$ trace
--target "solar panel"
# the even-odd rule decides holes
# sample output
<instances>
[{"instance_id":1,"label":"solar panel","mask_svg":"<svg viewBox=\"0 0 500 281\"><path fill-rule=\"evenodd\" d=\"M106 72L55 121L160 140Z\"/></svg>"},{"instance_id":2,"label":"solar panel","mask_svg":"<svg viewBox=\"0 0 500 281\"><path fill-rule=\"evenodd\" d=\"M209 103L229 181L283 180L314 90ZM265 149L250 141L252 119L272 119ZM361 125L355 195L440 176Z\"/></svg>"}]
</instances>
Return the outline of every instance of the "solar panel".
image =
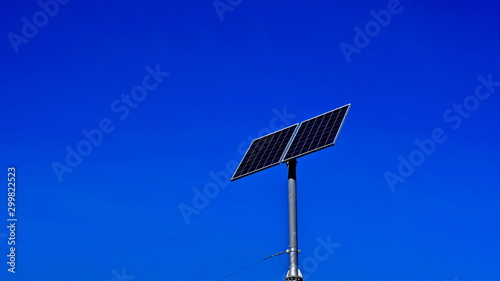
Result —
<instances>
[{"instance_id":1,"label":"solar panel","mask_svg":"<svg viewBox=\"0 0 500 281\"><path fill-rule=\"evenodd\" d=\"M286 152L284 154L282 162L285 162L291 159L296 158L330 146L334 145L337 136L350 106L350 104L346 105L305 121L300 124L299 128Z\"/></svg>"},{"instance_id":2,"label":"solar panel","mask_svg":"<svg viewBox=\"0 0 500 281\"><path fill-rule=\"evenodd\" d=\"M283 154L291 139L298 125L296 124L253 140L246 153L235 172L231 180L235 180L248 175L279 164Z\"/></svg>"}]
</instances>

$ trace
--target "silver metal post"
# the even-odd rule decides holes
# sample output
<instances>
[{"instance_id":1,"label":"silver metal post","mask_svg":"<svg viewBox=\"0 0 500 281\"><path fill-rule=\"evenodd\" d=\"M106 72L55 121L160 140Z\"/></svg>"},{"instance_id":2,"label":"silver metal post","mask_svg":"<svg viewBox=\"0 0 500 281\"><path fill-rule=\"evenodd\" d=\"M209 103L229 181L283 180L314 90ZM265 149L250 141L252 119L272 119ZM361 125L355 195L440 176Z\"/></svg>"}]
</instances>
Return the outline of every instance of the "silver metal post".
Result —
<instances>
[{"instance_id":1,"label":"silver metal post","mask_svg":"<svg viewBox=\"0 0 500 281\"><path fill-rule=\"evenodd\" d=\"M288 194L289 216L289 247L288 252L290 256L290 267L287 273L285 281L303 281L302 275L298 267L298 255L299 251L298 246L297 215L297 206L296 183L296 167L297 163L296 159L292 159L287 162L288 168Z\"/></svg>"}]
</instances>

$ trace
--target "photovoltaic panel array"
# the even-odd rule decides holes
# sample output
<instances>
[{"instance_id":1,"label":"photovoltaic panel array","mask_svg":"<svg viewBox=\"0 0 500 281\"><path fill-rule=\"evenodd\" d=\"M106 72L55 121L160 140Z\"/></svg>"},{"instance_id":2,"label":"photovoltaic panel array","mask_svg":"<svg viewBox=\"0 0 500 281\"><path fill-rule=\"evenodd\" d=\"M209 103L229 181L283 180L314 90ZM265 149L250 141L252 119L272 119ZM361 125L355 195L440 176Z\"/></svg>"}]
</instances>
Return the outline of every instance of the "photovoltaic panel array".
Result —
<instances>
[{"instance_id":1,"label":"photovoltaic panel array","mask_svg":"<svg viewBox=\"0 0 500 281\"><path fill-rule=\"evenodd\" d=\"M298 125L296 124L256 139L252 142L235 172L231 180L234 180L262 170L279 164L282 157Z\"/></svg>"},{"instance_id":2,"label":"photovoltaic panel array","mask_svg":"<svg viewBox=\"0 0 500 281\"><path fill-rule=\"evenodd\" d=\"M301 123L298 130L284 156L282 162L285 162L291 159L296 158L333 145L350 106L350 103L344 106L305 121Z\"/></svg>"},{"instance_id":3,"label":"photovoltaic panel array","mask_svg":"<svg viewBox=\"0 0 500 281\"><path fill-rule=\"evenodd\" d=\"M282 162L285 162L333 145L344 121L346 115L350 107L350 103L346 105L300 123L291 126L259 138L255 139L251 144L231 179L235 180L270 167L277 165Z\"/></svg>"}]
</instances>

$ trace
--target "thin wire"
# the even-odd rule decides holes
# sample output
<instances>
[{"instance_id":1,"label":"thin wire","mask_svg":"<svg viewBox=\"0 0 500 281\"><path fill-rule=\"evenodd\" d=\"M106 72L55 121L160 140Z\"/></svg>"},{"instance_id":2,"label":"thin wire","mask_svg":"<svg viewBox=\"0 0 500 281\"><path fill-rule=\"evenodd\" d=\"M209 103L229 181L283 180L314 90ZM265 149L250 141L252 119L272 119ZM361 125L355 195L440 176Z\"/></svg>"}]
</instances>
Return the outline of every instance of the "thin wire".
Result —
<instances>
[{"instance_id":1,"label":"thin wire","mask_svg":"<svg viewBox=\"0 0 500 281\"><path fill-rule=\"evenodd\" d=\"M276 256L286 253L286 251L282 251L284 252L277 253L264 258L260 260L242 268L235 271L216 280L214 281L218 281L226 278L237 273L242 271L259 263L265 260L267 260Z\"/></svg>"}]
</instances>

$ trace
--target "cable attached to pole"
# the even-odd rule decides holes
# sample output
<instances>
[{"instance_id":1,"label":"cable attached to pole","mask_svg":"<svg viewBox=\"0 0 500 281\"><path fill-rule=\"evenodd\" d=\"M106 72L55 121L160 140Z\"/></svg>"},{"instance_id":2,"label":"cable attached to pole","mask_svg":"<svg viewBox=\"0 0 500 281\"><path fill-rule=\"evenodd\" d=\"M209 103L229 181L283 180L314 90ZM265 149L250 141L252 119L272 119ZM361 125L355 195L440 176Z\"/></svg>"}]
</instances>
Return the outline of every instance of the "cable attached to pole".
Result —
<instances>
[{"instance_id":1,"label":"cable attached to pole","mask_svg":"<svg viewBox=\"0 0 500 281\"><path fill-rule=\"evenodd\" d=\"M269 259L282 254L287 253L287 251L282 251L284 252L277 253L264 258L258 261L246 266L231 273L220 278L215 280L216 281L218 281L224 279L228 277L244 270L257 264L261 262Z\"/></svg>"}]
</instances>

